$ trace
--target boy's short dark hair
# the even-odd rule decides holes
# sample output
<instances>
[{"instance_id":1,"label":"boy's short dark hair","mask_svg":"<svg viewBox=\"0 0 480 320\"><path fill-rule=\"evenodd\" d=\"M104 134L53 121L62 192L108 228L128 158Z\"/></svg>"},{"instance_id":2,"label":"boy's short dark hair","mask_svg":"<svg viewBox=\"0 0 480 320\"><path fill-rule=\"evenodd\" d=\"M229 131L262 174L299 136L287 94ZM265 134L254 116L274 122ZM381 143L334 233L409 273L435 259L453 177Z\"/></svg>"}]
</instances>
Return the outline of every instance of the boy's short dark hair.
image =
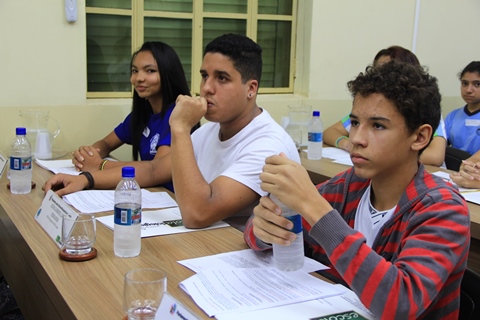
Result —
<instances>
[{"instance_id":1,"label":"boy's short dark hair","mask_svg":"<svg viewBox=\"0 0 480 320\"><path fill-rule=\"evenodd\" d=\"M219 53L230 58L233 62L234 67L241 75L243 83L252 79L257 80L259 84L260 82L262 71L262 49L259 45L249 38L242 35L229 33L218 37L211 41L206 47L204 51L204 55L208 53Z\"/></svg>"},{"instance_id":2,"label":"boy's short dark hair","mask_svg":"<svg viewBox=\"0 0 480 320\"><path fill-rule=\"evenodd\" d=\"M371 66L367 67L365 72L361 73L353 80L347 83L348 88L354 98L358 94L364 97L374 93L381 94L391 101L395 106L404 119L409 133L412 133L423 124L430 124L434 132L439 124L441 116L441 97L436 78L428 74L421 66L417 66L393 60L378 66ZM429 141L433 139L433 134Z\"/></svg>"}]
</instances>

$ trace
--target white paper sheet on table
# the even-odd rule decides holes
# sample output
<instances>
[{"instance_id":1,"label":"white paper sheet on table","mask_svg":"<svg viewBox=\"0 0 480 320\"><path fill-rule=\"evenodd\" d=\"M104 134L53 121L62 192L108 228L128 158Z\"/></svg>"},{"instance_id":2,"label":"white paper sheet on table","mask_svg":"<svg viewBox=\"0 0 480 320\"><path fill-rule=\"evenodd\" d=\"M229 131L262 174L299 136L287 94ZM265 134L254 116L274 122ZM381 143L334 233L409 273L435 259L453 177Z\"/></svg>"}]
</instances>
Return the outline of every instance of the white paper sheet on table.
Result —
<instances>
[{"instance_id":1,"label":"white paper sheet on table","mask_svg":"<svg viewBox=\"0 0 480 320\"><path fill-rule=\"evenodd\" d=\"M79 211L83 213L93 213L109 211L113 210L114 206L114 190L83 190L63 196L64 201L73 206ZM178 205L175 200L166 192L151 192L145 189L142 189L142 209L153 209L173 207L179 206Z\"/></svg>"},{"instance_id":2,"label":"white paper sheet on table","mask_svg":"<svg viewBox=\"0 0 480 320\"><path fill-rule=\"evenodd\" d=\"M374 319L374 315L362 304L355 293L339 284L334 286L339 286L346 292L342 294L325 298L292 304L271 308L245 312L229 313L217 315L215 319L222 320L242 320L246 319L253 320L262 319L289 320L293 319L302 320L307 320L329 315L353 310L368 319Z\"/></svg>"},{"instance_id":3,"label":"white paper sheet on table","mask_svg":"<svg viewBox=\"0 0 480 320\"><path fill-rule=\"evenodd\" d=\"M175 223L182 218L178 207L168 209L148 211L142 211L142 220L141 237L143 238L147 237L165 235L212 229L224 227L228 227L229 225L223 222L218 222L208 227L200 229L188 229L181 225L179 226ZM109 216L97 217L97 220L109 228L113 230L114 226L114 219L113 215L107 215ZM172 227L168 224L177 225ZM174 221L174 223L170 223L170 221Z\"/></svg>"},{"instance_id":4,"label":"white paper sheet on table","mask_svg":"<svg viewBox=\"0 0 480 320\"><path fill-rule=\"evenodd\" d=\"M346 151L345 150L333 147L324 147L322 150L322 157L330 159L334 160L333 161L333 162L350 166L353 166L353 164L350 157L350 154ZM308 154L308 150L302 150Z\"/></svg>"},{"instance_id":5,"label":"white paper sheet on table","mask_svg":"<svg viewBox=\"0 0 480 320\"><path fill-rule=\"evenodd\" d=\"M210 317L230 313L257 310L333 296L343 294L345 290L302 271L282 272L274 268L232 268L228 269L207 269L181 282L180 287L191 296L198 306L207 313Z\"/></svg>"},{"instance_id":6,"label":"white paper sheet on table","mask_svg":"<svg viewBox=\"0 0 480 320\"><path fill-rule=\"evenodd\" d=\"M80 172L76 171L73 164L71 159L65 160L45 160L35 159L36 163L41 167L54 173L55 174L61 173L73 175L79 175Z\"/></svg>"},{"instance_id":7,"label":"white paper sheet on table","mask_svg":"<svg viewBox=\"0 0 480 320\"><path fill-rule=\"evenodd\" d=\"M218 269L239 268L267 268L274 267L272 250L269 250L260 252L256 252L250 249L244 249L244 250L222 253L219 254L184 260L178 261L179 263L195 272L199 272L204 270L209 269L213 266ZM328 267L313 259L305 257L305 261L304 266L301 270L306 273L314 272L315 271L328 269Z\"/></svg>"}]
</instances>

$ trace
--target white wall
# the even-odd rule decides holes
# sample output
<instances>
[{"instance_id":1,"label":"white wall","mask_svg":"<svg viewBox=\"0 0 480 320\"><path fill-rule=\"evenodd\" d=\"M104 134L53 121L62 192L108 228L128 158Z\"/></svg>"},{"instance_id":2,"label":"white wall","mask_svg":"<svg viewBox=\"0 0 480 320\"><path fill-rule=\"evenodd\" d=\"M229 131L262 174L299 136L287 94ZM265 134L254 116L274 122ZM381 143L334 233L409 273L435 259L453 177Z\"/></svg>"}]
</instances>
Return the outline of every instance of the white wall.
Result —
<instances>
[{"instance_id":1,"label":"white wall","mask_svg":"<svg viewBox=\"0 0 480 320\"><path fill-rule=\"evenodd\" d=\"M0 5L0 59L2 66L0 85L0 150L6 153L16 126L21 124L19 110L27 108L39 108L47 110L60 121L63 130L55 142L58 148L72 150L80 145L92 143L107 134L123 119L130 109L130 99L86 99L86 61L85 0L78 0L78 21L72 24L66 22L63 1L55 0L30 1L24 0L1 0ZM299 0L299 21L295 95L260 95L259 101L278 121L288 111L287 104L302 102L322 111L322 117L326 125L330 125L349 112L352 101L344 85L370 63L378 50L394 44L412 49L417 0ZM459 96L459 83L456 74L471 60L480 60L480 42L475 31L480 13L480 0L420 0L416 52L422 64L428 66L432 74L438 77L443 99L444 114L453 109L462 106L463 102ZM130 149L126 146L115 155L123 159L129 157Z\"/></svg>"}]
</instances>

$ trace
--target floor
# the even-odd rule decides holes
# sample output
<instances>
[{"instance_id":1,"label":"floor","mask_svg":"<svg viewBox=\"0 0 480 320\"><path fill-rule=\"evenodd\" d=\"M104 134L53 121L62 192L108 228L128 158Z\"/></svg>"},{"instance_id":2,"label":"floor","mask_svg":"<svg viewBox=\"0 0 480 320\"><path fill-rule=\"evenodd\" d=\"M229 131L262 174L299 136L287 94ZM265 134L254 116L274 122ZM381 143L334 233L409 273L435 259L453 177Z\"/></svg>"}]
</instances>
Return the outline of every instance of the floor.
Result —
<instances>
[{"instance_id":1,"label":"floor","mask_svg":"<svg viewBox=\"0 0 480 320\"><path fill-rule=\"evenodd\" d=\"M3 276L4 275L0 275L0 320L22 320L24 319L22 314L8 285Z\"/></svg>"}]
</instances>

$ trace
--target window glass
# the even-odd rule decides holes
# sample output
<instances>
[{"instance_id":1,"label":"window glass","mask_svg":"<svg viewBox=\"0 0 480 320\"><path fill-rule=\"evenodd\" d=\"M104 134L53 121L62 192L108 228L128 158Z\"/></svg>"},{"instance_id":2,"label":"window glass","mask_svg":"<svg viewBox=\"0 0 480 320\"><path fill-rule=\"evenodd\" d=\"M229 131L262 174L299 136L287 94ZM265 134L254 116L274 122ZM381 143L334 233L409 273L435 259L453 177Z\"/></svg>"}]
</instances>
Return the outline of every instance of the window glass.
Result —
<instances>
[{"instance_id":1,"label":"window glass","mask_svg":"<svg viewBox=\"0 0 480 320\"><path fill-rule=\"evenodd\" d=\"M146 17L144 21L144 37L145 41L161 41L170 45L178 54L183 66L189 86L191 86L192 50L192 21L185 19L174 19L160 18Z\"/></svg>"},{"instance_id":2,"label":"window glass","mask_svg":"<svg viewBox=\"0 0 480 320\"><path fill-rule=\"evenodd\" d=\"M246 35L246 20L238 19L221 19L206 18L204 21L203 46L202 51L208 43L217 37L226 33L235 33L239 34Z\"/></svg>"},{"instance_id":3,"label":"window glass","mask_svg":"<svg viewBox=\"0 0 480 320\"><path fill-rule=\"evenodd\" d=\"M204 12L213 12L234 13L247 13L247 5L248 1L242 0L204 0Z\"/></svg>"},{"instance_id":4,"label":"window glass","mask_svg":"<svg viewBox=\"0 0 480 320\"><path fill-rule=\"evenodd\" d=\"M87 76L88 82L87 87L89 92L131 91L130 76L131 40L131 18L127 16L117 16L97 14L87 14Z\"/></svg>"},{"instance_id":5,"label":"window glass","mask_svg":"<svg viewBox=\"0 0 480 320\"><path fill-rule=\"evenodd\" d=\"M181 12L192 12L193 8L193 0L144 0L144 9L147 10L158 11Z\"/></svg>"},{"instance_id":6,"label":"window glass","mask_svg":"<svg viewBox=\"0 0 480 320\"><path fill-rule=\"evenodd\" d=\"M293 6L292 5L292 0L259 0L258 3L258 13L261 14L270 14L287 15L291 15Z\"/></svg>"},{"instance_id":7,"label":"window glass","mask_svg":"<svg viewBox=\"0 0 480 320\"><path fill-rule=\"evenodd\" d=\"M131 0L86 0L86 6L89 7L114 8L119 9L131 9Z\"/></svg>"},{"instance_id":8,"label":"window glass","mask_svg":"<svg viewBox=\"0 0 480 320\"><path fill-rule=\"evenodd\" d=\"M291 32L291 22L287 21L274 21L260 20L258 23L257 43L262 47L262 51L263 67L262 72L261 87L288 87L289 83L290 65L290 60L291 40L290 36Z\"/></svg>"}]
</instances>

